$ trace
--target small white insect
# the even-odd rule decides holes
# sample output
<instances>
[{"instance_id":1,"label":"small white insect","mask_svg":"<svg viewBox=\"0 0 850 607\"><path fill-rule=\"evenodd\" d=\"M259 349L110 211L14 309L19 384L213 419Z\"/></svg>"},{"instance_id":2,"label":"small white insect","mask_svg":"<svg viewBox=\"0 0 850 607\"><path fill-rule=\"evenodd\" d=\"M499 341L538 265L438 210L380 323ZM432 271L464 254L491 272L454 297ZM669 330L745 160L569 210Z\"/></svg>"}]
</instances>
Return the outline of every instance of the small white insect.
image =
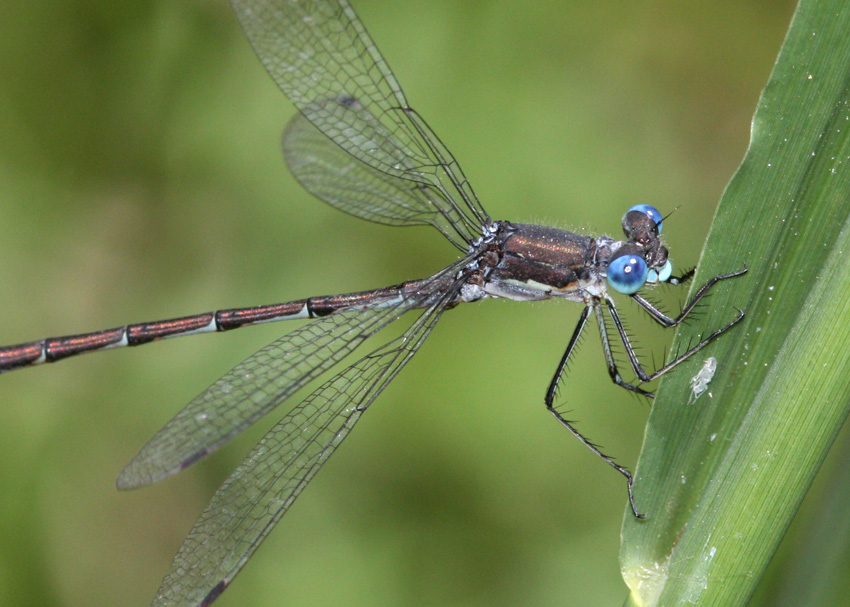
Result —
<instances>
[{"instance_id":1,"label":"small white insect","mask_svg":"<svg viewBox=\"0 0 850 607\"><path fill-rule=\"evenodd\" d=\"M688 404L694 402L707 390L709 382L711 381L716 371L717 365L717 360L712 356L705 360L704 364L697 373L690 381L692 393L692 397L689 399ZM709 397L713 396L709 391Z\"/></svg>"}]
</instances>

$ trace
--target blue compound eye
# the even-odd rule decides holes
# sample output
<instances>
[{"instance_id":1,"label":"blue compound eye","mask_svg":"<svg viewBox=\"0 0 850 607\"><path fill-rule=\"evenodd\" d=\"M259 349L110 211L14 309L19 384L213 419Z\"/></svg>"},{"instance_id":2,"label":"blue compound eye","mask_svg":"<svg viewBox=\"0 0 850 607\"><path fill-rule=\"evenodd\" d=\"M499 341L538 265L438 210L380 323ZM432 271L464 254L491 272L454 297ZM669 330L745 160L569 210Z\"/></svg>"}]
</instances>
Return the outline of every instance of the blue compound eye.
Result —
<instances>
[{"instance_id":1,"label":"blue compound eye","mask_svg":"<svg viewBox=\"0 0 850 607\"><path fill-rule=\"evenodd\" d=\"M665 282L672 276L672 265L668 259L660 270L649 269L646 281L649 283L654 283Z\"/></svg>"},{"instance_id":2,"label":"blue compound eye","mask_svg":"<svg viewBox=\"0 0 850 607\"><path fill-rule=\"evenodd\" d=\"M632 207L626 212L637 211L645 214L656 223L657 233L660 234L662 230L663 217L659 211L651 205L645 204L640 204Z\"/></svg>"},{"instance_id":3,"label":"blue compound eye","mask_svg":"<svg viewBox=\"0 0 850 607\"><path fill-rule=\"evenodd\" d=\"M646 281L648 273L648 268L644 259L634 254L627 254L613 259L609 264L607 277L609 283L613 289L620 293L629 295L635 293L643 286Z\"/></svg>"}]
</instances>

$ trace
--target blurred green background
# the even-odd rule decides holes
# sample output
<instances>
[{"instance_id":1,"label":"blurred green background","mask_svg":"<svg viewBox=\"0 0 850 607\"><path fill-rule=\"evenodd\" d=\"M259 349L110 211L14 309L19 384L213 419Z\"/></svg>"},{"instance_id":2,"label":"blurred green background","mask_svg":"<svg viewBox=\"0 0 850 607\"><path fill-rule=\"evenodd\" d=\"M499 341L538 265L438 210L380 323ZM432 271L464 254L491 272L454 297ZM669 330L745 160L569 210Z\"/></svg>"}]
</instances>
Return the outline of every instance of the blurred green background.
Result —
<instances>
[{"instance_id":1,"label":"blurred green background","mask_svg":"<svg viewBox=\"0 0 850 607\"><path fill-rule=\"evenodd\" d=\"M286 172L278 147L279 134L293 110L260 67L225 0L85 2L36 0L3 10L0 38L0 343L10 343L216 309L377 287L431 274L454 259L456 251L431 229L390 229L356 220L310 198ZM569 303L482 302L447 313L422 350L382 397L216 605L620 605L626 596L617 565L619 525L626 504L624 482L562 429L544 410L542 396L580 310ZM405 1L361 0L354 5L416 107L457 156L491 216L617 236L622 212L642 201L674 213L664 229L674 262L680 268L696 264L716 202L746 149L750 119L793 12L793 1L640 2ZM112 484L123 463L182 406L232 365L286 331L286 325L269 325L218 336L204 336L100 354L6 375L0 383L0 605L147 605L181 540L214 490L277 417L273 416L204 463L156 487L120 494ZM583 431L629 466L636 459L649 406L610 385L595 334L588 336L560 393ZM669 338L627 302L622 305L645 359L661 360ZM677 308L685 293L662 291L667 309Z\"/></svg>"}]
</instances>

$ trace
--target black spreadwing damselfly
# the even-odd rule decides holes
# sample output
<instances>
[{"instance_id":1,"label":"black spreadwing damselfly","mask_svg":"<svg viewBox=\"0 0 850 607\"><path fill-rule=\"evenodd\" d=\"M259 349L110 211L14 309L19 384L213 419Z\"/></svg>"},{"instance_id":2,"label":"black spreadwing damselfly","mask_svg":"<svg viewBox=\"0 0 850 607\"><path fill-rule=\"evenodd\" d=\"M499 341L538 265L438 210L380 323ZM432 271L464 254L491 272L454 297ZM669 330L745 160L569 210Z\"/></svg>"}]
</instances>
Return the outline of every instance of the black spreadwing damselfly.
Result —
<instances>
[{"instance_id":1,"label":"black spreadwing damselfly","mask_svg":"<svg viewBox=\"0 0 850 607\"><path fill-rule=\"evenodd\" d=\"M257 323L291 319L314 319L249 357L196 398L147 443L118 477L119 488L141 487L169 477L213 452L310 382L323 375L373 335L412 309L422 312L405 332L326 380L276 424L218 490L181 547L152 604L157 605L210 605L223 591L353 427L362 414L417 351L443 313L456 305L493 297L527 301L561 298L583 304L582 312L544 397L546 408L568 431L627 479L629 504L635 516L642 516L632 493L632 475L593 445L559 412L555 402L557 387L590 315L597 322L610 378L626 390L652 397L639 385L660 377L743 319L743 312L655 371L647 372L638 360L608 289L629 296L663 327L677 326L717 282L743 274L746 268L714 277L701 287L676 317L667 316L639 293L645 285L680 284L693 275L673 276L667 250L660 240L664 217L653 207L639 203L623 216L624 239L593 237L544 226L490 220L453 156L410 105L381 55L346 0L285 1L233 0L234 9L255 51L276 83L300 111L284 131L283 150L290 169L307 190L334 206L357 217L395 226L431 225L441 232L461 253L459 260L432 276L373 291L314 297L267 306L219 311L0 348L0 371L8 371L98 350L140 344L167 337L226 330ZM607 317L615 330L638 382L628 383L620 374L611 349Z\"/></svg>"}]
</instances>

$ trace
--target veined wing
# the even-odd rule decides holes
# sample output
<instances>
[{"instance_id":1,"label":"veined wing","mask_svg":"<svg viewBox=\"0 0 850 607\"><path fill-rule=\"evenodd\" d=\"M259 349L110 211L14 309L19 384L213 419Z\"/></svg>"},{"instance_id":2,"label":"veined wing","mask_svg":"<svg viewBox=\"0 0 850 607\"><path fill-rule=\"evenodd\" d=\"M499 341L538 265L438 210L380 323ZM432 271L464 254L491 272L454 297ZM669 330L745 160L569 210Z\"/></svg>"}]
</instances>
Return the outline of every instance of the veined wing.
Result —
<instances>
[{"instance_id":1,"label":"veined wing","mask_svg":"<svg viewBox=\"0 0 850 607\"><path fill-rule=\"evenodd\" d=\"M379 170L354 158L320 131L303 114L297 114L284 129L282 144L285 159L295 178L311 193L340 210L369 221L397 226L414 225L430 225L436 228L457 247L465 252L468 248L468 238L471 234L463 233L460 239L450 215L451 209L445 207L442 193L430 185L402 178ZM347 110L364 112L364 120L376 121L378 119L365 117L367 109Z\"/></svg>"},{"instance_id":2,"label":"veined wing","mask_svg":"<svg viewBox=\"0 0 850 607\"><path fill-rule=\"evenodd\" d=\"M278 339L244 360L194 399L151 438L119 475L116 485L123 490L154 483L176 473L208 455L255 422L310 381L316 378L351 353L365 340L411 309L422 306L418 298L399 298L373 302L368 306L347 308L323 318L314 320Z\"/></svg>"},{"instance_id":3,"label":"veined wing","mask_svg":"<svg viewBox=\"0 0 850 607\"><path fill-rule=\"evenodd\" d=\"M360 21L346 0L232 0L232 5L255 51L270 75L306 118L331 140L354 157L377 171L427 186L437 193L432 202L446 222L462 241L469 243L479 236L488 218L456 160L416 112L410 108L398 83Z\"/></svg>"},{"instance_id":4,"label":"veined wing","mask_svg":"<svg viewBox=\"0 0 850 607\"><path fill-rule=\"evenodd\" d=\"M439 296L404 334L374 351L327 381L292 410L260 441L219 489L190 532L174 559L171 573L166 575L151 607L210 605L225 589L307 485L348 434L367 408L416 352L459 289L455 287Z\"/></svg>"}]
</instances>

